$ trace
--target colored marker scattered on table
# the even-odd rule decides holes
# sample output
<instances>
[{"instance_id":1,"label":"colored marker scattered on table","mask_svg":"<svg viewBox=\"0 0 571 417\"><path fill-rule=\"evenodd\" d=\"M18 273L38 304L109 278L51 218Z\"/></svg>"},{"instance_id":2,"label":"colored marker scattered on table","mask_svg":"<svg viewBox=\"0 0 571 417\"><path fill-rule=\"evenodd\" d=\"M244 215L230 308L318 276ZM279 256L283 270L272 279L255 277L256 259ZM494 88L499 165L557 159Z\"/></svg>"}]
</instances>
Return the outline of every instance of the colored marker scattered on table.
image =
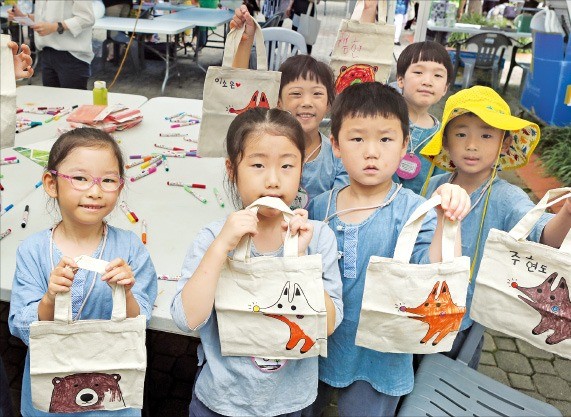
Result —
<instances>
[{"instance_id":1,"label":"colored marker scattered on table","mask_svg":"<svg viewBox=\"0 0 571 417\"><path fill-rule=\"evenodd\" d=\"M146 220L143 219L141 223L142 235L141 233L142 243L145 244L147 243L147 225Z\"/></svg>"},{"instance_id":2,"label":"colored marker scattered on table","mask_svg":"<svg viewBox=\"0 0 571 417\"><path fill-rule=\"evenodd\" d=\"M184 151L184 149L183 148L175 147L171 147L166 145L160 144L155 143L154 146L158 148L164 149L172 151Z\"/></svg>"},{"instance_id":3,"label":"colored marker scattered on table","mask_svg":"<svg viewBox=\"0 0 571 417\"><path fill-rule=\"evenodd\" d=\"M176 281L180 280L181 276L179 275L171 276L166 274L162 274L157 276L158 280L172 281Z\"/></svg>"},{"instance_id":4,"label":"colored marker scattered on table","mask_svg":"<svg viewBox=\"0 0 571 417\"><path fill-rule=\"evenodd\" d=\"M169 172L170 168L169 169L168 161L166 155L162 155L161 158L162 156L162 161L164 165L165 171L168 172Z\"/></svg>"},{"instance_id":5,"label":"colored marker scattered on table","mask_svg":"<svg viewBox=\"0 0 571 417\"><path fill-rule=\"evenodd\" d=\"M6 237L13 231L10 228L8 229L4 232L0 234L0 240L4 239Z\"/></svg>"},{"instance_id":6,"label":"colored marker scattered on table","mask_svg":"<svg viewBox=\"0 0 571 417\"><path fill-rule=\"evenodd\" d=\"M198 200L204 204L207 204L207 200L199 194L194 191L189 187L185 185L183 187L185 191L186 191L189 193Z\"/></svg>"},{"instance_id":7,"label":"colored marker scattered on table","mask_svg":"<svg viewBox=\"0 0 571 417\"><path fill-rule=\"evenodd\" d=\"M141 173L137 175L130 178L130 182L134 182L144 177L154 173L157 169L156 166L152 166L145 170L141 171Z\"/></svg>"},{"instance_id":8,"label":"colored marker scattered on table","mask_svg":"<svg viewBox=\"0 0 571 417\"><path fill-rule=\"evenodd\" d=\"M14 204L10 204L8 205L0 212L0 216L4 215L6 213L11 210L14 206Z\"/></svg>"},{"instance_id":9,"label":"colored marker scattered on table","mask_svg":"<svg viewBox=\"0 0 571 417\"><path fill-rule=\"evenodd\" d=\"M134 222L138 222L139 219L138 218L134 212L130 209L125 201L122 201L121 204L132 217L134 220Z\"/></svg>"},{"instance_id":10,"label":"colored marker scattered on table","mask_svg":"<svg viewBox=\"0 0 571 417\"><path fill-rule=\"evenodd\" d=\"M217 201L220 206L220 207L224 208L225 204L217 188L213 188L213 191Z\"/></svg>"},{"instance_id":11,"label":"colored marker scattered on table","mask_svg":"<svg viewBox=\"0 0 571 417\"><path fill-rule=\"evenodd\" d=\"M26 205L25 208L22 220L21 227L24 228L26 227L28 221L29 213L29 205Z\"/></svg>"},{"instance_id":12,"label":"colored marker scattered on table","mask_svg":"<svg viewBox=\"0 0 571 417\"><path fill-rule=\"evenodd\" d=\"M3 165L16 164L20 162L19 159L12 159L8 160L2 160L0 161L0 165Z\"/></svg>"},{"instance_id":13,"label":"colored marker scattered on table","mask_svg":"<svg viewBox=\"0 0 571 417\"><path fill-rule=\"evenodd\" d=\"M38 187L42 186L43 182L41 180L39 181L35 184L35 188L40 188Z\"/></svg>"},{"instance_id":14,"label":"colored marker scattered on table","mask_svg":"<svg viewBox=\"0 0 571 417\"><path fill-rule=\"evenodd\" d=\"M167 185L172 186L177 186L182 187L186 186L190 188L196 188L205 189L207 185L195 183L187 184L184 183L179 181L178 182L172 181L167 181Z\"/></svg>"},{"instance_id":15,"label":"colored marker scattered on table","mask_svg":"<svg viewBox=\"0 0 571 417\"><path fill-rule=\"evenodd\" d=\"M123 204L120 204L119 206L121 210L125 215L131 223L137 223L131 214Z\"/></svg>"}]
</instances>

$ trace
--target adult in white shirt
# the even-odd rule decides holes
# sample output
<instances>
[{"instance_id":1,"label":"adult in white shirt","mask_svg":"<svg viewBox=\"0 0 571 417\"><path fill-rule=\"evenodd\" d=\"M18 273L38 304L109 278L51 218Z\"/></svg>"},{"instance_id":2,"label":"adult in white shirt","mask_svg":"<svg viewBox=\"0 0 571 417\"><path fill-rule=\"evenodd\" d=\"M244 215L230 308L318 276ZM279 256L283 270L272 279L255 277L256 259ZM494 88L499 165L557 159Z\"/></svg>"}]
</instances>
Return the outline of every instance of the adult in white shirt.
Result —
<instances>
[{"instance_id":1,"label":"adult in white shirt","mask_svg":"<svg viewBox=\"0 0 571 417\"><path fill-rule=\"evenodd\" d=\"M41 59L42 81L44 86L82 89L87 89L87 83L91 73L91 62L94 56L92 48L92 27L95 21L92 2L83 0L36 0L34 14L26 15L35 22L32 27L37 35L35 39L36 48L41 52ZM13 20L15 16L27 16L16 6L8 12L8 20Z\"/></svg>"}]
</instances>

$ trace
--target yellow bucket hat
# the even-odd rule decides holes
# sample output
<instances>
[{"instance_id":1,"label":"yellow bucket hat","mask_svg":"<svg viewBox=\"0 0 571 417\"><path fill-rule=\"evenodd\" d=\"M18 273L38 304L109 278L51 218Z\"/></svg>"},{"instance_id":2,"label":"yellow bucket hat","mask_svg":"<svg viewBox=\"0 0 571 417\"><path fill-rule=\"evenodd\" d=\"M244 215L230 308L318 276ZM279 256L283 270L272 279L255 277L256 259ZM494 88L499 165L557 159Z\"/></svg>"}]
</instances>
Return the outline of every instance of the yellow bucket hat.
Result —
<instances>
[{"instance_id":1,"label":"yellow bucket hat","mask_svg":"<svg viewBox=\"0 0 571 417\"><path fill-rule=\"evenodd\" d=\"M490 126L511 132L512 142L507 152L500 154L498 169L505 170L517 169L527 164L529 159L540 139L540 130L537 124L528 121L511 115L509 106L502 97L489 87L475 86L468 89L464 89L449 97L445 105L441 127L420 152L424 156L439 168L452 172L456 168L448 152L442 145L445 127L453 118L469 112L473 113Z\"/></svg>"}]
</instances>

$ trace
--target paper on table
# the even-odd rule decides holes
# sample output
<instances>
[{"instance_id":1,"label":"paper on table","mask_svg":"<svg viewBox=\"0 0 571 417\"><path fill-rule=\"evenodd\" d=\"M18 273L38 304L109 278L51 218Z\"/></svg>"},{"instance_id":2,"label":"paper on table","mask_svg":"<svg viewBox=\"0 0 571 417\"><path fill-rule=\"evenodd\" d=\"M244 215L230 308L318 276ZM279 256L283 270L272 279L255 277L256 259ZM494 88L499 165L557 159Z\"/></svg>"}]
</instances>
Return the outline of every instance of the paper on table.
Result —
<instances>
[{"instance_id":1,"label":"paper on table","mask_svg":"<svg viewBox=\"0 0 571 417\"><path fill-rule=\"evenodd\" d=\"M82 255L74 259L76 263L80 268L96 272L100 274L104 274L106 272L105 269L109 262L91 257L86 255Z\"/></svg>"},{"instance_id":2,"label":"paper on table","mask_svg":"<svg viewBox=\"0 0 571 417\"><path fill-rule=\"evenodd\" d=\"M32 26L36 23L33 20L26 16L21 16L23 17L18 16L14 16L14 21L21 25L28 26Z\"/></svg>"}]
</instances>

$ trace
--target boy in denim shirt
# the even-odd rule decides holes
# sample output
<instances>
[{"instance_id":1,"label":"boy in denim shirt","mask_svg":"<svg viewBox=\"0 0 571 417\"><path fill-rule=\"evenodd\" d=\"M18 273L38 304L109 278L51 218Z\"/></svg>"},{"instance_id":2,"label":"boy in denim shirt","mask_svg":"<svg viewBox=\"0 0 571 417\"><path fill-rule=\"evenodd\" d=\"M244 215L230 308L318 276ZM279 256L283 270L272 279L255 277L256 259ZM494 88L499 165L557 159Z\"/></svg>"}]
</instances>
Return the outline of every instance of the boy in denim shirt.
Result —
<instances>
[{"instance_id":1,"label":"boy in denim shirt","mask_svg":"<svg viewBox=\"0 0 571 417\"><path fill-rule=\"evenodd\" d=\"M361 306L367 265L371 255L393 257L397 238L404 225L414 210L426 200L391 180L408 147L408 114L406 103L400 94L390 87L375 82L352 85L343 91L333 104L331 142L335 156L340 157L349 175L350 185L321 194L310 202L309 218L327 221L336 235L343 283L344 319L328 341L328 358L320 358L319 367L320 385L316 402L304 411L304 415L320 415L335 388L339 390L338 403L339 415L379 416L394 415L399 398L413 389L412 355L380 352L356 346L355 339ZM442 207L437 221L434 212L428 214L419 234L413 253L411 263L437 262L441 259L442 220L445 216L453 220L461 220L469 210L468 195L460 188L445 184L434 193L442 195Z\"/></svg>"},{"instance_id":2,"label":"boy in denim shirt","mask_svg":"<svg viewBox=\"0 0 571 417\"><path fill-rule=\"evenodd\" d=\"M540 138L538 125L511 115L509 105L490 87L475 86L452 95L446 102L441 128L421 152L436 166L451 172L431 178L427 190L429 194L446 182L462 186L470 195L472 208L462 225L462 255L472 257L472 279L469 286L466 304L467 308L459 333L448 355L455 359L473 322L469 316L471 301L486 239L491 228L509 232L529 210L536 206L520 188L497 177L497 170L506 170L519 168L527 163ZM567 199L563 207L557 215L544 213L527 239L558 248L571 226L571 199ZM469 364L472 368L477 369L483 343L483 337L479 346Z\"/></svg>"}]
</instances>

